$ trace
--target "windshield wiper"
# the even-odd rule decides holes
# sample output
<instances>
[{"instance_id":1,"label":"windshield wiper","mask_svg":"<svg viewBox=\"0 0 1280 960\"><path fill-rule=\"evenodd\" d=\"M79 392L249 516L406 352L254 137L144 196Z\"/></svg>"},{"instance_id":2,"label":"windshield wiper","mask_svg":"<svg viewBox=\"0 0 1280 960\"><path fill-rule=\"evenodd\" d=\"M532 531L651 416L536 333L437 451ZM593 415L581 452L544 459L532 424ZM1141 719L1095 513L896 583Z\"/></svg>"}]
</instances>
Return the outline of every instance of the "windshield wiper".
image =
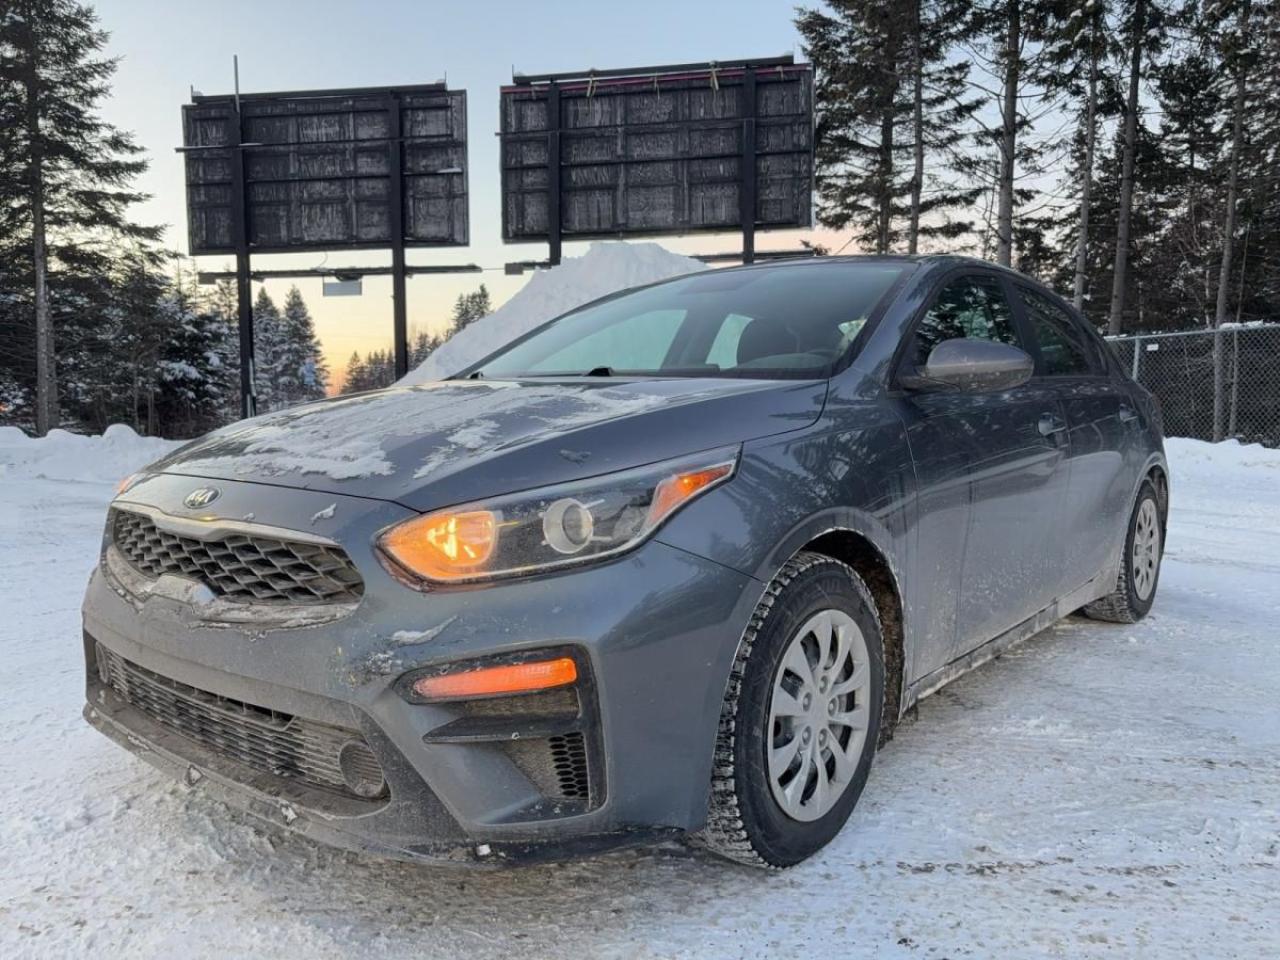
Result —
<instances>
[{"instance_id":1,"label":"windshield wiper","mask_svg":"<svg viewBox=\"0 0 1280 960\"><path fill-rule=\"evenodd\" d=\"M598 366L583 374L584 376L593 377L613 377L613 371L610 366Z\"/></svg>"}]
</instances>

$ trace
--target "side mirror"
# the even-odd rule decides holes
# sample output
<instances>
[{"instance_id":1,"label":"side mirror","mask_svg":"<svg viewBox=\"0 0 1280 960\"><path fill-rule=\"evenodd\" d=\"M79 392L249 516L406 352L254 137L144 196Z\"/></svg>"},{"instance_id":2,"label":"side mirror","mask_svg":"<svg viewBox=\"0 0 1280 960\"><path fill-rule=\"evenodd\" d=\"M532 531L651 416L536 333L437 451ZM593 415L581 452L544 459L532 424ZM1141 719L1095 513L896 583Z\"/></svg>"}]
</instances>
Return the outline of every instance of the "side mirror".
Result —
<instances>
[{"instance_id":1,"label":"side mirror","mask_svg":"<svg viewBox=\"0 0 1280 960\"><path fill-rule=\"evenodd\" d=\"M957 338L943 341L933 348L924 367L912 375L898 378L906 389L928 391L995 392L1014 388L1027 382L1034 372L1034 361L1026 352L1012 345L980 339Z\"/></svg>"}]
</instances>

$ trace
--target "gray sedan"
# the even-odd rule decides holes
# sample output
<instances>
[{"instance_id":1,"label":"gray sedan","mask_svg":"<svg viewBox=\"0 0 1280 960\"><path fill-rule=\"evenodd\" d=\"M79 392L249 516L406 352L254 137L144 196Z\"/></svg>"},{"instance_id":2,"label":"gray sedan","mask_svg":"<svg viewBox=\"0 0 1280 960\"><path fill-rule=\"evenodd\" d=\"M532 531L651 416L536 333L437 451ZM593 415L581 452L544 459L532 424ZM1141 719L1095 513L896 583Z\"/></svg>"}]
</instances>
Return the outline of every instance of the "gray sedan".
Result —
<instances>
[{"instance_id":1,"label":"gray sedan","mask_svg":"<svg viewBox=\"0 0 1280 960\"><path fill-rule=\"evenodd\" d=\"M561 316L449 380L340 398L240 422L192 443L121 484L83 607L89 722L120 744L200 789L276 824L333 844L410 860L480 862L564 856L649 840L686 837L737 861L780 868L804 860L837 835L861 794L877 748L906 709L956 676L1073 612L1130 623L1148 612L1156 592L1169 496L1158 411L1089 325L1058 297L1028 278L972 259L926 257L821 259L707 272L621 293Z\"/></svg>"}]
</instances>

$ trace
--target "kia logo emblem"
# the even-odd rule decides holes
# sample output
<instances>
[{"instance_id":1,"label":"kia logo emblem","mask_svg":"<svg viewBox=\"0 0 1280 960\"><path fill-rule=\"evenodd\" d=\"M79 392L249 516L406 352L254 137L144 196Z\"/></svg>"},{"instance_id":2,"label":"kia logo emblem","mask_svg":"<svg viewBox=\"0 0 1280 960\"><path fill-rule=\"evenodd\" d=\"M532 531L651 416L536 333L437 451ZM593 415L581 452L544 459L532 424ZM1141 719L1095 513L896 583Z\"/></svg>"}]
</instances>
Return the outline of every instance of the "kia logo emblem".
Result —
<instances>
[{"instance_id":1,"label":"kia logo emblem","mask_svg":"<svg viewBox=\"0 0 1280 960\"><path fill-rule=\"evenodd\" d=\"M194 509L199 509L207 506L216 500L220 495L220 491L215 487L201 487L190 492L184 499L183 503L188 507Z\"/></svg>"}]
</instances>

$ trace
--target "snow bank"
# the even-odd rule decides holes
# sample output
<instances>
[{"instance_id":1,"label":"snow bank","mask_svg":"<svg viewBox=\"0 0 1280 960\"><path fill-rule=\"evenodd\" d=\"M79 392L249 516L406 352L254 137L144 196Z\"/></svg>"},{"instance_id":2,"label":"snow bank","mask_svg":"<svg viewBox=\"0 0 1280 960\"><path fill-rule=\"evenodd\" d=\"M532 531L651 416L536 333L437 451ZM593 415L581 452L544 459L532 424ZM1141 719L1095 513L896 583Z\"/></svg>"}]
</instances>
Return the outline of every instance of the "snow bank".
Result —
<instances>
[{"instance_id":1,"label":"snow bank","mask_svg":"<svg viewBox=\"0 0 1280 960\"><path fill-rule=\"evenodd\" d=\"M1253 513L1260 523L1270 524L1272 505L1280 488L1280 450L1266 448L1258 444L1245 444L1232 440L1215 444L1199 440L1183 438L1166 438L1165 446L1171 474L1171 515L1177 515L1185 503L1231 503L1233 510L1241 515Z\"/></svg>"},{"instance_id":2,"label":"snow bank","mask_svg":"<svg viewBox=\"0 0 1280 960\"><path fill-rule=\"evenodd\" d=\"M1132 626L1070 618L921 703L878 757L850 824L816 858L779 876L747 871L668 847L564 864L466 872L386 861L317 846L301 834L284 835L125 754L80 719L85 693L80 608L84 577L97 561L109 486L0 478L0 660L0 958L139 957L421 958L425 956L499 960L575 956L741 960L745 957L1008 957L1101 960L1129 957L1276 957L1280 934L1276 894L1280 736L1280 602L1280 471L1280 451L1170 440L1174 487L1167 558L1152 616ZM440 624L423 600L421 620L392 635L389 656L422 656ZM0 431L0 455L43 444ZM110 445L91 441L81 446L87 463ZM266 661L277 655L269 638L252 647ZM850 910L853 890L871 891Z\"/></svg>"},{"instance_id":3,"label":"snow bank","mask_svg":"<svg viewBox=\"0 0 1280 960\"><path fill-rule=\"evenodd\" d=\"M584 256L566 259L557 267L535 273L526 285L498 310L472 324L450 339L417 368L409 372L399 383L407 385L438 379L454 374L544 322L587 302L623 289L706 269L700 261L673 253L655 243L600 242L592 244Z\"/></svg>"},{"instance_id":4,"label":"snow bank","mask_svg":"<svg viewBox=\"0 0 1280 960\"><path fill-rule=\"evenodd\" d=\"M182 442L140 436L127 425L113 424L101 435L78 435L56 428L43 438L31 438L15 427L0 427L0 479L39 478L105 483L114 483L174 449Z\"/></svg>"},{"instance_id":5,"label":"snow bank","mask_svg":"<svg viewBox=\"0 0 1280 960\"><path fill-rule=\"evenodd\" d=\"M1228 440L1217 444L1195 439L1172 437L1165 440L1166 452L1176 479L1221 481L1225 471L1235 471L1241 468L1258 468L1280 470L1280 449L1271 449L1258 444L1243 444L1236 440ZM1272 482L1280 483L1280 476L1268 478Z\"/></svg>"}]
</instances>

